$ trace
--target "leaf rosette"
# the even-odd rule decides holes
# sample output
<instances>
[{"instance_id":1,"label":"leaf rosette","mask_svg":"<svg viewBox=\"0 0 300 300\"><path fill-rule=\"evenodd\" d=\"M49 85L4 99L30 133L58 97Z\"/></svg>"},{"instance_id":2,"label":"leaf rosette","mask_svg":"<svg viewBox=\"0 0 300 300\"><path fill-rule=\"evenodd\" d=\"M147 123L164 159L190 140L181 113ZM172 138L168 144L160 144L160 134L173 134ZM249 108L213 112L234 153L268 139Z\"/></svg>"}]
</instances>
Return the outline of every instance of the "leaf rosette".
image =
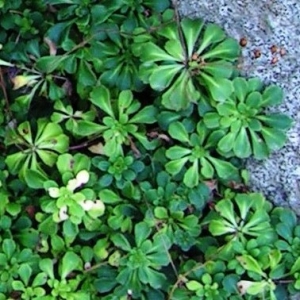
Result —
<instances>
[{"instance_id":1,"label":"leaf rosette","mask_svg":"<svg viewBox=\"0 0 300 300\"><path fill-rule=\"evenodd\" d=\"M183 170L185 170L183 181L186 186L190 187L194 187L198 185L201 178L205 179L213 178L216 173L221 178L226 179L231 178L237 175L237 169L229 162L220 159L214 156L214 150L219 140L223 135L222 130L211 133L202 122L197 123L196 133L189 134L187 130L183 124L179 122L174 122L169 127L169 133L171 137L183 143L183 146L176 145L170 148L166 151L166 155L171 161L167 162L166 167L167 172L174 176L178 174Z\"/></svg>"},{"instance_id":2,"label":"leaf rosette","mask_svg":"<svg viewBox=\"0 0 300 300\"><path fill-rule=\"evenodd\" d=\"M272 85L262 91L262 85L260 80L255 78L248 80L238 77L233 80L234 92L225 102L216 104L216 112L209 112L204 115L204 123L208 128L217 130L222 129L227 132L218 143L218 149L220 153L229 156L236 156L240 158L247 158L253 154L256 159L265 159L271 152L280 149L284 144L286 140L286 130L290 128L292 121L289 117L281 113L266 113L265 108L282 103L283 94L282 90L278 86Z\"/></svg>"},{"instance_id":3,"label":"leaf rosette","mask_svg":"<svg viewBox=\"0 0 300 300\"><path fill-rule=\"evenodd\" d=\"M161 46L157 45L152 42L145 43L141 56L143 63L140 69L140 76L145 83L149 83L154 90L163 91L162 100L162 104L169 109L178 110L184 109L192 102L198 102L203 93L208 93L215 101L224 101L230 96L233 91L233 86L229 79L232 75L233 71L233 63L238 57L240 50L238 43L233 38L227 38L224 32L219 26L212 24L205 26L201 20L182 19L179 30L174 22L166 26L159 31L159 35L165 38L166 42Z\"/></svg>"}]
</instances>

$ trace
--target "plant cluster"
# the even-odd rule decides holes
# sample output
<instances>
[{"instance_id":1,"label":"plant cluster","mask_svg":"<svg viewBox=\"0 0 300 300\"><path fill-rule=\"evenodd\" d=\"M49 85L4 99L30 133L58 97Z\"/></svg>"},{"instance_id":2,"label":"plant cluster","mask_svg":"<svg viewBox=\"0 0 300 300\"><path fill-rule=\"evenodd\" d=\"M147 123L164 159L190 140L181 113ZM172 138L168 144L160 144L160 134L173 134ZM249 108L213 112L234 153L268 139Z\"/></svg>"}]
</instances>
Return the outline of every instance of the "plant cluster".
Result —
<instances>
[{"instance_id":1,"label":"plant cluster","mask_svg":"<svg viewBox=\"0 0 300 300\"><path fill-rule=\"evenodd\" d=\"M245 79L240 77L235 65L240 53L239 45L218 26L187 18L180 19L176 8L167 0L58 0L39 0L33 1L0 1L0 85L1 89L0 140L0 299L50 300L54 299L83 300L170 299L174 300L219 299L282 299L300 290L300 226L294 213L286 208L274 207L259 193L252 193L247 189L248 174L244 167L244 158L263 159L283 145L292 122L289 117L278 113L268 113L268 107L280 104L283 98L282 90L274 85L265 87L258 78Z\"/></svg>"}]
</instances>

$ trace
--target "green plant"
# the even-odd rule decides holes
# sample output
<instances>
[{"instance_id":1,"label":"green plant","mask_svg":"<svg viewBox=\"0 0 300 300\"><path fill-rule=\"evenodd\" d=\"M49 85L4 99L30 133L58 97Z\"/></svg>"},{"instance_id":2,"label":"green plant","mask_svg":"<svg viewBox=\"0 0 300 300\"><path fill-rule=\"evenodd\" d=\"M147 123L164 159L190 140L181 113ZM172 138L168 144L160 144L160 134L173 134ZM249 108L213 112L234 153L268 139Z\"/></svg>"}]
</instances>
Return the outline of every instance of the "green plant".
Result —
<instances>
[{"instance_id":1,"label":"green plant","mask_svg":"<svg viewBox=\"0 0 300 300\"><path fill-rule=\"evenodd\" d=\"M237 41L227 37L219 26L185 18L180 20L175 1L171 4L168 0L115 0L111 1L75 0L19 1L0 1L0 94L0 300L34 299L39 300L61 299L112 300L140 299L145 300L248 299L284 299L300 290L300 225L292 210L272 206L260 193L250 193L243 158L251 156L260 160L284 145L286 131L291 125L290 118L282 114L265 112L268 107L282 102L282 90L276 86L265 87L259 79L242 79L235 67L240 51Z\"/></svg>"},{"instance_id":2,"label":"green plant","mask_svg":"<svg viewBox=\"0 0 300 300\"><path fill-rule=\"evenodd\" d=\"M204 123L209 128L219 130L221 127L226 133L217 143L218 150L226 155L232 155L243 158L249 157L252 153L256 159L263 159L267 157L271 151L277 150L283 146L286 140L285 131L290 128L292 120L288 116L278 113L266 114L264 109L270 106L278 105L282 102L283 94L281 89L277 86L270 86L262 91L262 84L257 78L248 80L238 77L233 80L234 92L224 103L218 103L216 106L216 112L207 112L204 116Z\"/></svg>"}]
</instances>

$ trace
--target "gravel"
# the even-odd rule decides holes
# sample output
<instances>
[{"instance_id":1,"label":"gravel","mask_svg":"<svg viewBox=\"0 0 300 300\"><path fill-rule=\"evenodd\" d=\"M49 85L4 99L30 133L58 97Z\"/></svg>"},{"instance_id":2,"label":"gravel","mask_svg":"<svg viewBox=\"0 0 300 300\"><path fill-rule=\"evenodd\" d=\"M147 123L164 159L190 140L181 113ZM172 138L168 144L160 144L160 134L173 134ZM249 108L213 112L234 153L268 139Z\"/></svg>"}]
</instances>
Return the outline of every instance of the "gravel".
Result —
<instances>
[{"instance_id":1,"label":"gravel","mask_svg":"<svg viewBox=\"0 0 300 300\"><path fill-rule=\"evenodd\" d=\"M251 190L263 192L266 197L276 205L291 207L300 217L300 73L299 69L300 61L300 0L294 0L211 0L178 0L177 4L181 15L188 16L194 18L199 17L208 22L213 22L222 26L229 35L239 40L244 37L247 39L247 44L244 48L239 66L243 75L247 77L260 77L267 84L276 84L282 87L285 93L284 103L272 110L286 113L294 119L293 127L288 133L287 143L281 150L274 153L266 161L259 161L252 159L247 160L247 167L251 174ZM254 58L254 53L258 49L262 55L258 58ZM277 52L273 54L270 48L276 46Z\"/></svg>"}]
</instances>

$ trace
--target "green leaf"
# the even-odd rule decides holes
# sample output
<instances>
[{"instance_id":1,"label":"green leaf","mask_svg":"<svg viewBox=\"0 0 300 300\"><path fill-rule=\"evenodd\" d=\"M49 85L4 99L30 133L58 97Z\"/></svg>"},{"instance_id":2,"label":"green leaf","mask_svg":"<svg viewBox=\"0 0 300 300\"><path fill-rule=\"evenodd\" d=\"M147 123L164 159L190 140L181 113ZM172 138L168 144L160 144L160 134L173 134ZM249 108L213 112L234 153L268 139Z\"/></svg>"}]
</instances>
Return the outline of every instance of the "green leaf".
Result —
<instances>
[{"instance_id":1,"label":"green leaf","mask_svg":"<svg viewBox=\"0 0 300 300\"><path fill-rule=\"evenodd\" d=\"M172 64L170 65L165 65L159 66L153 70L153 71L149 78L149 82L151 86L154 90L161 91L162 91L168 87L172 82L174 78L180 71L185 66L178 64Z\"/></svg>"},{"instance_id":2,"label":"green leaf","mask_svg":"<svg viewBox=\"0 0 300 300\"><path fill-rule=\"evenodd\" d=\"M63 67L63 64L64 60L69 56L59 55L54 56L50 55L52 56L44 56L40 58L37 59L36 64L36 68L41 71L46 73L50 73L52 72L59 67Z\"/></svg>"},{"instance_id":3,"label":"green leaf","mask_svg":"<svg viewBox=\"0 0 300 300\"><path fill-rule=\"evenodd\" d=\"M219 214L227 220L236 228L238 228L237 222L236 222L234 209L232 201L228 199L224 199L224 200L219 201L216 206L216 209Z\"/></svg>"},{"instance_id":4,"label":"green leaf","mask_svg":"<svg viewBox=\"0 0 300 300\"><path fill-rule=\"evenodd\" d=\"M25 285L25 286L29 286L28 285L32 272L32 268L28 265L30 264L23 264L19 267L18 271L18 275L19 273L20 277Z\"/></svg>"},{"instance_id":5,"label":"green leaf","mask_svg":"<svg viewBox=\"0 0 300 300\"><path fill-rule=\"evenodd\" d=\"M165 167L168 173L172 174L170 175L175 175L179 173L184 166L188 160L189 158L187 157L185 157L180 159L174 160L173 160L169 162L165 165Z\"/></svg>"},{"instance_id":6,"label":"green leaf","mask_svg":"<svg viewBox=\"0 0 300 300\"><path fill-rule=\"evenodd\" d=\"M206 178L213 178L214 173L214 169L211 164L206 158L202 157L201 159L200 157L201 165L201 174Z\"/></svg>"},{"instance_id":7,"label":"green leaf","mask_svg":"<svg viewBox=\"0 0 300 300\"><path fill-rule=\"evenodd\" d=\"M174 39L167 41L164 47L166 51L178 61L184 61L185 57L185 53L183 53L183 49L180 40L176 39L177 40ZM182 65L181 63L181 67L184 67L183 63Z\"/></svg>"},{"instance_id":8,"label":"green leaf","mask_svg":"<svg viewBox=\"0 0 300 300\"><path fill-rule=\"evenodd\" d=\"M50 279L54 279L54 278L53 261L49 258L45 258L47 259L42 259L39 263L39 267L41 271L45 272Z\"/></svg>"},{"instance_id":9,"label":"green leaf","mask_svg":"<svg viewBox=\"0 0 300 300\"><path fill-rule=\"evenodd\" d=\"M280 130L274 129L276 128L271 128L263 127L261 132L266 143L269 149L273 151L276 151L283 147L285 143L286 139L286 135Z\"/></svg>"},{"instance_id":10,"label":"green leaf","mask_svg":"<svg viewBox=\"0 0 300 300\"><path fill-rule=\"evenodd\" d=\"M274 113L268 115L258 116L257 118L262 121L269 127L273 127L277 129L284 130L286 130L290 128L292 124L293 120L289 117L286 115L279 113Z\"/></svg>"},{"instance_id":11,"label":"green leaf","mask_svg":"<svg viewBox=\"0 0 300 300\"><path fill-rule=\"evenodd\" d=\"M189 136L187 131L184 126L181 122L176 121L176 122L170 124L168 131L172 138L173 138L182 142L190 143L189 142Z\"/></svg>"},{"instance_id":12,"label":"green leaf","mask_svg":"<svg viewBox=\"0 0 300 300\"><path fill-rule=\"evenodd\" d=\"M266 107L267 106L273 106L278 105L282 103L283 96L283 92L281 88L279 86L271 85L272 86L268 86L264 91L262 95L262 105Z\"/></svg>"},{"instance_id":13,"label":"green leaf","mask_svg":"<svg viewBox=\"0 0 300 300\"><path fill-rule=\"evenodd\" d=\"M104 131L107 127L90 121L80 120L77 122L77 126L74 131L74 132L80 136L90 136L94 134L98 134Z\"/></svg>"},{"instance_id":14,"label":"green leaf","mask_svg":"<svg viewBox=\"0 0 300 300\"><path fill-rule=\"evenodd\" d=\"M251 138L252 145L254 157L259 160L267 158L269 155L269 151L267 146L264 142L253 130L249 130Z\"/></svg>"},{"instance_id":15,"label":"green leaf","mask_svg":"<svg viewBox=\"0 0 300 300\"><path fill-rule=\"evenodd\" d=\"M246 129L243 127L242 126L239 132L236 137L233 148L233 150L236 156L240 158L246 158L250 156L252 152L251 150L251 146Z\"/></svg>"},{"instance_id":16,"label":"green leaf","mask_svg":"<svg viewBox=\"0 0 300 300\"><path fill-rule=\"evenodd\" d=\"M205 29L202 41L201 42L200 46L197 51L198 54L200 54L209 46L214 43L217 43L223 40L226 36L223 30L218 25L214 24L208 24ZM205 54L201 56L204 57ZM210 53L210 52L211 51L207 52Z\"/></svg>"},{"instance_id":17,"label":"green leaf","mask_svg":"<svg viewBox=\"0 0 300 300\"><path fill-rule=\"evenodd\" d=\"M16 249L16 245L14 241L10 239L4 239L2 243L2 248L3 252L9 260L12 257Z\"/></svg>"},{"instance_id":18,"label":"green leaf","mask_svg":"<svg viewBox=\"0 0 300 300\"><path fill-rule=\"evenodd\" d=\"M230 163L222 160L211 157L208 157L208 158L211 162L215 168L218 175L220 177L224 179L228 179L236 176L238 172L237 168Z\"/></svg>"},{"instance_id":19,"label":"green leaf","mask_svg":"<svg viewBox=\"0 0 300 300\"><path fill-rule=\"evenodd\" d=\"M166 156L172 160L180 159L181 158L185 156L190 154L191 152L191 150L180 146L174 146L167 150L166 155Z\"/></svg>"},{"instance_id":20,"label":"green leaf","mask_svg":"<svg viewBox=\"0 0 300 300\"><path fill-rule=\"evenodd\" d=\"M209 112L205 114L203 120L206 127L207 125L207 128L219 128L220 126L220 115L218 113L214 112Z\"/></svg>"},{"instance_id":21,"label":"green leaf","mask_svg":"<svg viewBox=\"0 0 300 300\"><path fill-rule=\"evenodd\" d=\"M146 62L153 62L162 61L173 62L177 60L177 59L168 54L158 46L151 42L144 44L141 54L141 59Z\"/></svg>"},{"instance_id":22,"label":"green leaf","mask_svg":"<svg viewBox=\"0 0 300 300\"><path fill-rule=\"evenodd\" d=\"M186 282L186 286L188 290L192 291L196 291L200 289L203 289L203 285L197 281L193 280L189 280L191 281Z\"/></svg>"},{"instance_id":23,"label":"green leaf","mask_svg":"<svg viewBox=\"0 0 300 300\"><path fill-rule=\"evenodd\" d=\"M244 102L248 91L248 87L247 82L244 78L238 77L233 80L233 82L234 92L237 98L240 102Z\"/></svg>"},{"instance_id":24,"label":"green leaf","mask_svg":"<svg viewBox=\"0 0 300 300\"><path fill-rule=\"evenodd\" d=\"M203 20L195 19L184 18L180 23L181 25L182 31L184 35L187 48L187 53L188 57L191 57L193 53L195 45L203 28L204 24Z\"/></svg>"},{"instance_id":25,"label":"green leaf","mask_svg":"<svg viewBox=\"0 0 300 300\"><path fill-rule=\"evenodd\" d=\"M115 117L114 114L111 104L110 93L108 89L106 87L102 86L96 86L90 94L90 101L99 108L103 110L105 112L110 116L114 118Z\"/></svg>"},{"instance_id":26,"label":"green leaf","mask_svg":"<svg viewBox=\"0 0 300 300\"><path fill-rule=\"evenodd\" d=\"M289 273L290 274L296 274L294 273L299 272L300 268L300 257L298 257L294 263Z\"/></svg>"},{"instance_id":27,"label":"green leaf","mask_svg":"<svg viewBox=\"0 0 300 300\"><path fill-rule=\"evenodd\" d=\"M111 238L111 239L115 246L120 248L125 251L130 251L131 249L131 247L128 241L124 235L117 233L119 234L114 234Z\"/></svg>"},{"instance_id":28,"label":"green leaf","mask_svg":"<svg viewBox=\"0 0 300 300\"><path fill-rule=\"evenodd\" d=\"M236 138L236 133L230 132L224 136L218 143L218 149L226 153L231 151L234 145L234 142Z\"/></svg>"},{"instance_id":29,"label":"green leaf","mask_svg":"<svg viewBox=\"0 0 300 300\"><path fill-rule=\"evenodd\" d=\"M235 60L239 57L240 51L240 49L238 43L235 39L229 38L226 39L226 40L219 44L215 47L207 52L201 57L205 60L210 59L218 59L231 60L229 61Z\"/></svg>"},{"instance_id":30,"label":"green leaf","mask_svg":"<svg viewBox=\"0 0 300 300\"><path fill-rule=\"evenodd\" d=\"M201 76L209 91L211 95L214 100L219 102L223 102L229 98L233 91L233 87L232 83L233 82L228 79L224 78L214 78L210 76L203 73L202 72L200 76Z\"/></svg>"},{"instance_id":31,"label":"green leaf","mask_svg":"<svg viewBox=\"0 0 300 300\"><path fill-rule=\"evenodd\" d=\"M146 240L149 236L152 230L146 222L141 222L137 224L136 223L134 231L136 244L139 248L141 246L142 242Z\"/></svg>"},{"instance_id":32,"label":"green leaf","mask_svg":"<svg viewBox=\"0 0 300 300\"><path fill-rule=\"evenodd\" d=\"M62 259L61 269L60 274L61 272L61 279L65 279L72 271L77 270L82 270L83 266L82 265L82 261L80 257L76 254L73 252L69 251L67 252L66 252Z\"/></svg>"},{"instance_id":33,"label":"green leaf","mask_svg":"<svg viewBox=\"0 0 300 300\"><path fill-rule=\"evenodd\" d=\"M248 95L245 102L248 107L251 108L259 109L261 107L262 101L262 97L260 93L256 91L249 93Z\"/></svg>"},{"instance_id":34,"label":"green leaf","mask_svg":"<svg viewBox=\"0 0 300 300\"><path fill-rule=\"evenodd\" d=\"M116 193L109 189L104 189L99 192L99 194L100 200L104 202L104 203L111 204L115 204L121 202L122 200Z\"/></svg>"},{"instance_id":35,"label":"green leaf","mask_svg":"<svg viewBox=\"0 0 300 300\"><path fill-rule=\"evenodd\" d=\"M37 170L33 170L27 169L24 172L24 178L27 184L30 188L36 189L40 189L44 187L43 185L45 181L47 181L48 178L42 173Z\"/></svg>"},{"instance_id":36,"label":"green leaf","mask_svg":"<svg viewBox=\"0 0 300 300\"><path fill-rule=\"evenodd\" d=\"M266 275L263 271L260 265L252 256L248 255L243 255L238 257L237 258L237 259L243 267L244 268L249 271L256 273L262 276L262 277L266 277Z\"/></svg>"},{"instance_id":37,"label":"green leaf","mask_svg":"<svg viewBox=\"0 0 300 300\"><path fill-rule=\"evenodd\" d=\"M193 164L186 172L184 176L184 180L183 181L186 186L190 188L192 188L198 185L199 183L199 163L198 159L196 159Z\"/></svg>"},{"instance_id":38,"label":"green leaf","mask_svg":"<svg viewBox=\"0 0 300 300\"><path fill-rule=\"evenodd\" d=\"M151 105L147 106L138 111L138 113L133 116L129 121L131 123L132 123L151 124L157 121L157 115L158 111L157 108Z\"/></svg>"},{"instance_id":39,"label":"green leaf","mask_svg":"<svg viewBox=\"0 0 300 300\"><path fill-rule=\"evenodd\" d=\"M162 207L155 207L154 210L154 216L159 219L167 219L168 217L168 212L166 208Z\"/></svg>"}]
</instances>

